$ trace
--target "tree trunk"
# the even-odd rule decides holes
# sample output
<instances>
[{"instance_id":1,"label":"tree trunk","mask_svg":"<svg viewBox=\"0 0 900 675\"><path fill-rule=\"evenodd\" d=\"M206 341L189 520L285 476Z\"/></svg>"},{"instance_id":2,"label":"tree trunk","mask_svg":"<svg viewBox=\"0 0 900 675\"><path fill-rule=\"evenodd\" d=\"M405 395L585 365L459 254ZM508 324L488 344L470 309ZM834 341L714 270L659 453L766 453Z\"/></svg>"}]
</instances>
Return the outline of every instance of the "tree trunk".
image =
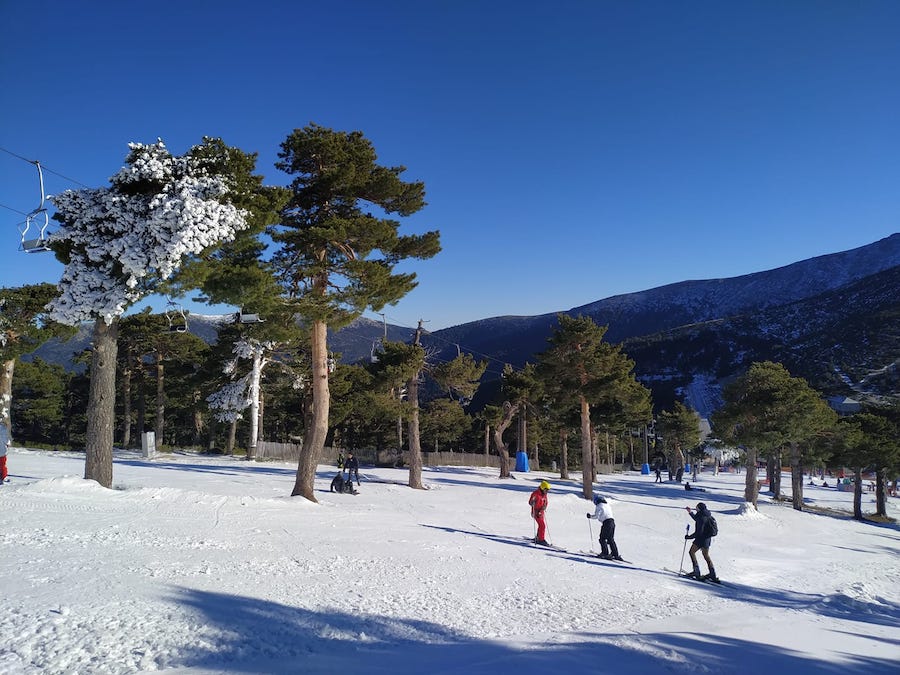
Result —
<instances>
[{"instance_id":1,"label":"tree trunk","mask_svg":"<svg viewBox=\"0 0 900 675\"><path fill-rule=\"evenodd\" d=\"M853 502L853 514L854 519L862 521L863 520L863 516L861 504L862 498L862 468L858 466L854 468L855 480Z\"/></svg>"},{"instance_id":2,"label":"tree trunk","mask_svg":"<svg viewBox=\"0 0 900 675\"><path fill-rule=\"evenodd\" d=\"M192 445L196 447L201 447L202 441L202 434L204 426L204 418L200 403L202 396L200 392L195 390L192 396L193 410L192 414L193 420L193 434Z\"/></svg>"},{"instance_id":3,"label":"tree trunk","mask_svg":"<svg viewBox=\"0 0 900 675\"><path fill-rule=\"evenodd\" d=\"M136 372L138 393L136 417L136 429L139 436L146 430L146 406L145 383L145 372L142 364L140 364Z\"/></svg>"},{"instance_id":4,"label":"tree trunk","mask_svg":"<svg viewBox=\"0 0 900 675\"><path fill-rule=\"evenodd\" d=\"M122 447L129 448L131 440L131 393L132 371L130 363L130 353L125 362L126 364L122 373L122 434L121 439Z\"/></svg>"},{"instance_id":5,"label":"tree trunk","mask_svg":"<svg viewBox=\"0 0 900 675\"><path fill-rule=\"evenodd\" d=\"M752 504L755 509L757 508L758 492L757 450L748 448L746 451L746 465L745 488L744 498L745 502Z\"/></svg>"},{"instance_id":6,"label":"tree trunk","mask_svg":"<svg viewBox=\"0 0 900 675\"><path fill-rule=\"evenodd\" d=\"M402 458L403 446L403 424L402 415L398 415L396 423L397 443L397 462L396 466L399 466ZM486 443L486 454L488 454Z\"/></svg>"},{"instance_id":7,"label":"tree trunk","mask_svg":"<svg viewBox=\"0 0 900 675\"><path fill-rule=\"evenodd\" d=\"M85 479L96 480L102 487L112 488L113 467L112 455L115 419L115 386L118 320L114 319L108 326L103 319L97 319L94 324L92 359L91 363L87 417L85 471Z\"/></svg>"},{"instance_id":8,"label":"tree trunk","mask_svg":"<svg viewBox=\"0 0 900 675\"><path fill-rule=\"evenodd\" d=\"M305 430L298 465L295 483L291 496L300 496L317 503L314 493L314 484L316 468L325 444L328 428L330 401L327 344L327 325L322 321L314 321L311 326L312 398L310 415L311 423Z\"/></svg>"},{"instance_id":9,"label":"tree trunk","mask_svg":"<svg viewBox=\"0 0 900 675\"><path fill-rule=\"evenodd\" d=\"M233 456L235 450L236 438L237 420L236 418L231 421L229 427L229 431L226 443L226 454Z\"/></svg>"},{"instance_id":10,"label":"tree trunk","mask_svg":"<svg viewBox=\"0 0 900 675\"><path fill-rule=\"evenodd\" d=\"M499 455L500 473L499 478L503 479L511 477L509 454L508 446L503 442L503 434L517 414L519 405L507 404L504 405L504 415L499 424L495 425L493 433L495 446Z\"/></svg>"},{"instance_id":11,"label":"tree trunk","mask_svg":"<svg viewBox=\"0 0 900 675\"><path fill-rule=\"evenodd\" d=\"M11 408L12 394L12 386L13 376L16 360L11 358L10 360L4 361L0 370L0 423L6 427L9 433L9 438L12 438Z\"/></svg>"},{"instance_id":12,"label":"tree trunk","mask_svg":"<svg viewBox=\"0 0 900 675\"><path fill-rule=\"evenodd\" d=\"M408 424L409 466L408 486L414 489L423 489L422 476L423 457L422 459L419 419L418 380L420 372L416 372L407 385L408 397L411 408Z\"/></svg>"},{"instance_id":13,"label":"tree trunk","mask_svg":"<svg viewBox=\"0 0 900 675\"><path fill-rule=\"evenodd\" d=\"M881 466L876 470L876 515L886 517L887 515L887 497L888 471L887 467Z\"/></svg>"},{"instance_id":14,"label":"tree trunk","mask_svg":"<svg viewBox=\"0 0 900 675\"><path fill-rule=\"evenodd\" d=\"M568 466L568 450L567 443L568 433L565 429L560 431L561 440L560 461L561 465L560 469L560 478L565 480L569 479Z\"/></svg>"},{"instance_id":15,"label":"tree trunk","mask_svg":"<svg viewBox=\"0 0 900 675\"><path fill-rule=\"evenodd\" d=\"M260 350L253 349L252 367L249 385L250 411L249 410L250 423L249 438L247 452L246 456L247 460L251 460L255 457L258 440L259 418L261 413L260 402L260 387L261 375L264 363Z\"/></svg>"},{"instance_id":16,"label":"tree trunk","mask_svg":"<svg viewBox=\"0 0 900 675\"><path fill-rule=\"evenodd\" d=\"M217 423L214 415L210 415L208 425L208 429L207 452L212 452L215 448L216 433L216 429Z\"/></svg>"},{"instance_id":17,"label":"tree trunk","mask_svg":"<svg viewBox=\"0 0 900 675\"><path fill-rule=\"evenodd\" d=\"M582 478L583 498L592 500L593 482L592 439L590 413L590 408L587 400L584 396L580 396L581 441L582 447Z\"/></svg>"},{"instance_id":18,"label":"tree trunk","mask_svg":"<svg viewBox=\"0 0 900 675\"><path fill-rule=\"evenodd\" d=\"M486 424L485 428L484 443L485 467L489 465L490 445L490 425Z\"/></svg>"},{"instance_id":19,"label":"tree trunk","mask_svg":"<svg viewBox=\"0 0 900 675\"><path fill-rule=\"evenodd\" d=\"M782 450L780 448L775 454L773 458L773 478L770 484L770 491L775 499L779 500L783 499L781 487L782 474L783 456Z\"/></svg>"},{"instance_id":20,"label":"tree trunk","mask_svg":"<svg viewBox=\"0 0 900 675\"><path fill-rule=\"evenodd\" d=\"M802 511L803 507L803 469L801 457L801 452L799 444L791 441L790 448L791 481L793 509Z\"/></svg>"},{"instance_id":21,"label":"tree trunk","mask_svg":"<svg viewBox=\"0 0 900 675\"><path fill-rule=\"evenodd\" d=\"M161 447L164 443L164 427L165 407L166 403L165 398L165 387L164 389L165 377L164 366L162 353L156 353L156 407L155 432L157 447Z\"/></svg>"}]
</instances>

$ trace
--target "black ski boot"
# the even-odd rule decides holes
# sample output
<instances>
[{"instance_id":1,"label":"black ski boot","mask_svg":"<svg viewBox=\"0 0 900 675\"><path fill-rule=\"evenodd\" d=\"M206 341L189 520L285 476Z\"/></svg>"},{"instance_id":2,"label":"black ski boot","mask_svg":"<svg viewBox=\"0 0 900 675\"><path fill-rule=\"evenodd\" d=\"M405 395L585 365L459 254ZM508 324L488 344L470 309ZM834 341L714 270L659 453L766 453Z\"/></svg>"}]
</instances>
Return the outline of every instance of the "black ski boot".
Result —
<instances>
[{"instance_id":1,"label":"black ski boot","mask_svg":"<svg viewBox=\"0 0 900 675\"><path fill-rule=\"evenodd\" d=\"M708 574L702 576L701 579L717 583L720 581L717 576L714 567L710 567Z\"/></svg>"}]
</instances>

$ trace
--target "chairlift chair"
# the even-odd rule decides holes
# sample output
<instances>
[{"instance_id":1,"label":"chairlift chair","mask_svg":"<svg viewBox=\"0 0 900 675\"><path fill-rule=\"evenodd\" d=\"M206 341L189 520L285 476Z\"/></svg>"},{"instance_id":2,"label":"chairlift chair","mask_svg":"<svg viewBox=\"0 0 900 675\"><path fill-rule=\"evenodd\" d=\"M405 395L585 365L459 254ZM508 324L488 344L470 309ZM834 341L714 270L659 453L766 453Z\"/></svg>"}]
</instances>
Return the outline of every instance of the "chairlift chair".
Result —
<instances>
[{"instance_id":1,"label":"chairlift chair","mask_svg":"<svg viewBox=\"0 0 900 675\"><path fill-rule=\"evenodd\" d=\"M261 319L258 314L244 314L240 309L235 316L235 323L248 324L259 323L264 322L264 319Z\"/></svg>"},{"instance_id":2,"label":"chairlift chair","mask_svg":"<svg viewBox=\"0 0 900 675\"><path fill-rule=\"evenodd\" d=\"M27 253L49 251L47 236L47 230L49 226L49 216L47 211L44 207L45 196L42 170L39 161L32 161L38 172L40 191L40 202L37 208L26 215L25 221L20 227L21 241L19 249ZM31 236L29 239L29 231L33 231L33 227L37 230L38 237Z\"/></svg>"},{"instance_id":3,"label":"chairlift chair","mask_svg":"<svg viewBox=\"0 0 900 675\"><path fill-rule=\"evenodd\" d=\"M169 301L165 313L169 326L169 331L182 333L188 331L188 324L186 312L181 305L177 305L173 301Z\"/></svg>"}]
</instances>

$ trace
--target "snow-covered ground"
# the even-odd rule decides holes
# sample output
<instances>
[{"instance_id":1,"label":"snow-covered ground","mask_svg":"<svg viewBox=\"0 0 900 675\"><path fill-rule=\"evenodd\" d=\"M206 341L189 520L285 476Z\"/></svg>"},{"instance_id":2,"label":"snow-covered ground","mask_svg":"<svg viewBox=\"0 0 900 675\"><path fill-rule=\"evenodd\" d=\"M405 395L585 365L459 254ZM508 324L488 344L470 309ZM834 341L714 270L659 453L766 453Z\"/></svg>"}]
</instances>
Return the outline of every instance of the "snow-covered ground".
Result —
<instances>
[{"instance_id":1,"label":"snow-covered ground","mask_svg":"<svg viewBox=\"0 0 900 675\"><path fill-rule=\"evenodd\" d=\"M584 518L593 506L580 497L580 480L562 481L550 473L528 473L500 482L495 469L426 468L424 492L408 489L406 470L363 468L360 495L330 494L333 467L319 467L316 504L288 496L294 481L294 466L179 454L145 460L133 454L117 454L112 491L83 480L83 456L14 449L8 457L12 481L0 487L0 673L437 673L781 673L897 673L900 651L900 532L896 525L862 524L842 516L799 512L761 497L759 513L744 510L742 474L701 475L702 495L634 473L603 477L596 490L613 499L619 548L632 566L578 554L596 547L597 523ZM676 578L683 556L687 512L702 497L717 517L720 532L711 550L723 586ZM527 497L542 477L550 481L549 537L569 553L537 548L522 539L533 534ZM809 504L849 511L851 494L807 486ZM900 502L891 498L891 516L900 517ZM869 493L863 510L874 510Z\"/></svg>"}]
</instances>

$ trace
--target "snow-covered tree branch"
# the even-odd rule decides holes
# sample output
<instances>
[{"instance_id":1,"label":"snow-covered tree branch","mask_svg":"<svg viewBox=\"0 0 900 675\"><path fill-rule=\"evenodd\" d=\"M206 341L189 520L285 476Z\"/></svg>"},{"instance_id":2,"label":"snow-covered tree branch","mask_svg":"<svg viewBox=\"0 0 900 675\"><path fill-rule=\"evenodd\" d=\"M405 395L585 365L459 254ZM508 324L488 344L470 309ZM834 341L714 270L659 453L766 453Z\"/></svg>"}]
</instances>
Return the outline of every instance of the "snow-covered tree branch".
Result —
<instances>
[{"instance_id":1,"label":"snow-covered tree branch","mask_svg":"<svg viewBox=\"0 0 900 675\"><path fill-rule=\"evenodd\" d=\"M155 290L158 283L170 277L184 257L233 238L236 232L246 227L246 212L221 199L228 194L224 177L208 175L203 166L189 156L173 157L162 142L149 145L133 143L126 165L110 179L110 188L68 190L51 198L62 226L52 237L51 244L67 264L59 285L61 295L50 304L51 318L65 324L73 325L101 317L108 325L131 305Z\"/></svg>"}]
</instances>

